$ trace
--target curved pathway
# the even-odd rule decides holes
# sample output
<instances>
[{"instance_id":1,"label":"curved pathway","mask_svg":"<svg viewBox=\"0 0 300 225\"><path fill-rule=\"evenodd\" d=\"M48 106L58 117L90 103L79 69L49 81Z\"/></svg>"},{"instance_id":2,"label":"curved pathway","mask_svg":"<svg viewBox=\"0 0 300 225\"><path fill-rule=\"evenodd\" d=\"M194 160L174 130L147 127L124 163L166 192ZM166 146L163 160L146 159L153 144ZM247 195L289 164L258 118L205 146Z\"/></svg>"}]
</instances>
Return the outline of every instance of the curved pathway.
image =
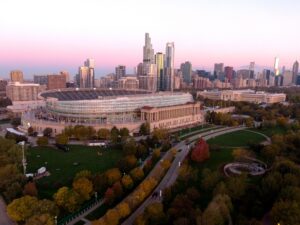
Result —
<instances>
[{"instance_id":1,"label":"curved pathway","mask_svg":"<svg viewBox=\"0 0 300 225\"><path fill-rule=\"evenodd\" d=\"M179 173L179 170L180 164L185 158L188 155L189 151L189 145L186 145L184 141L183 141L174 146L177 149L182 149L182 151L178 152L171 166L168 171L164 177L155 189L154 192L161 193L162 190L171 185L175 182ZM199 134L192 137L190 137L191 141L196 141L199 137L203 137L205 140L228 133L230 133L235 131L242 130L246 129L246 127L238 127L230 128L226 127L228 128L223 128ZM158 202L162 200L161 196L155 199L150 195L140 206L140 207L135 210L122 224L123 225L131 225L133 224L136 217L144 212L145 208L149 205L154 202Z\"/></svg>"}]
</instances>

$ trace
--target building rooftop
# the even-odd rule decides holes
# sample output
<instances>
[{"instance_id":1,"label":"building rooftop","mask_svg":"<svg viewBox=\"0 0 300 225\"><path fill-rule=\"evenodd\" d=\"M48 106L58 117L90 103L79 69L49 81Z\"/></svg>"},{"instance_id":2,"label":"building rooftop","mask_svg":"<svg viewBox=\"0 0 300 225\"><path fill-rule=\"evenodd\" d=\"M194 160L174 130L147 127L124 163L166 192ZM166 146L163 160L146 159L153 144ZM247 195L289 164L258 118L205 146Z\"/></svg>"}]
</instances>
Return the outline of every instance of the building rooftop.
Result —
<instances>
[{"instance_id":1,"label":"building rooftop","mask_svg":"<svg viewBox=\"0 0 300 225\"><path fill-rule=\"evenodd\" d=\"M74 89L67 89L51 91L44 92L40 94L41 97L46 98L55 98L61 101L68 101L85 100L89 100L98 99L102 97L111 97L124 96L133 95L150 94L150 92L149 91L141 90L136 90L114 89L81 89L78 88Z\"/></svg>"}]
</instances>

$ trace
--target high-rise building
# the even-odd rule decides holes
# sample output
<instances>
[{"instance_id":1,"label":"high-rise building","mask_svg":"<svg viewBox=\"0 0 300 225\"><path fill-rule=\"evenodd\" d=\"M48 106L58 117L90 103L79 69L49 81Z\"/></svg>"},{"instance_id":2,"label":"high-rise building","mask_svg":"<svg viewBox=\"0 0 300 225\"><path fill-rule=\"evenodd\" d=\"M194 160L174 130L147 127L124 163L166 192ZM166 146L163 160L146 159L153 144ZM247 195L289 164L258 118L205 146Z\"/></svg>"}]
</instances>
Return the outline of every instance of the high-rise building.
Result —
<instances>
[{"instance_id":1,"label":"high-rise building","mask_svg":"<svg viewBox=\"0 0 300 225\"><path fill-rule=\"evenodd\" d=\"M23 72L19 70L14 70L10 72L10 76L11 82L18 82L22 83L23 81Z\"/></svg>"},{"instance_id":2,"label":"high-rise building","mask_svg":"<svg viewBox=\"0 0 300 225\"><path fill-rule=\"evenodd\" d=\"M124 65L118 65L115 69L115 76L116 80L120 80L119 79L126 76L126 66Z\"/></svg>"},{"instance_id":3,"label":"high-rise building","mask_svg":"<svg viewBox=\"0 0 300 225\"><path fill-rule=\"evenodd\" d=\"M250 79L254 79L255 78L254 75L255 62L250 62L249 69L249 77Z\"/></svg>"},{"instance_id":4,"label":"high-rise building","mask_svg":"<svg viewBox=\"0 0 300 225\"><path fill-rule=\"evenodd\" d=\"M38 93L45 89L44 88L38 84L14 82L15 83L9 83L6 87L6 94L8 98L12 101L29 101L38 100Z\"/></svg>"},{"instance_id":5,"label":"high-rise building","mask_svg":"<svg viewBox=\"0 0 300 225\"><path fill-rule=\"evenodd\" d=\"M154 63L154 49L152 48L151 39L149 35L149 33L145 33L145 44L143 48L143 63L155 64Z\"/></svg>"},{"instance_id":6,"label":"high-rise building","mask_svg":"<svg viewBox=\"0 0 300 225\"><path fill-rule=\"evenodd\" d=\"M298 61L295 61L293 65L292 74L293 72L293 84L296 84L297 82L297 78L299 70L299 65Z\"/></svg>"},{"instance_id":7,"label":"high-rise building","mask_svg":"<svg viewBox=\"0 0 300 225\"><path fill-rule=\"evenodd\" d=\"M222 79L222 77L224 73L224 64L222 63L215 63L214 66L214 78Z\"/></svg>"},{"instance_id":8,"label":"high-rise building","mask_svg":"<svg viewBox=\"0 0 300 225\"><path fill-rule=\"evenodd\" d=\"M293 84L293 72L289 70L285 70L283 76L282 74L283 78L283 86L289 86Z\"/></svg>"},{"instance_id":9,"label":"high-rise building","mask_svg":"<svg viewBox=\"0 0 300 225\"><path fill-rule=\"evenodd\" d=\"M164 54L160 52L158 52L157 54L156 52L155 59L155 63L157 67L157 91L159 91L163 90L163 86L164 64Z\"/></svg>"},{"instance_id":10,"label":"high-rise building","mask_svg":"<svg viewBox=\"0 0 300 225\"><path fill-rule=\"evenodd\" d=\"M183 81L187 84L190 84L191 82L192 70L192 66L191 62L187 61L184 63L182 63L180 68L182 72L183 77Z\"/></svg>"},{"instance_id":11,"label":"high-rise building","mask_svg":"<svg viewBox=\"0 0 300 225\"><path fill-rule=\"evenodd\" d=\"M166 44L166 49L164 65L165 66L164 77L164 90L169 91L173 91L174 69L174 59L175 49L174 42L170 42Z\"/></svg>"},{"instance_id":12,"label":"high-rise building","mask_svg":"<svg viewBox=\"0 0 300 225\"><path fill-rule=\"evenodd\" d=\"M275 57L274 64L274 72L275 76L278 76L280 72L279 69L279 58L277 57Z\"/></svg>"},{"instance_id":13,"label":"high-rise building","mask_svg":"<svg viewBox=\"0 0 300 225\"><path fill-rule=\"evenodd\" d=\"M34 75L34 83L42 85L47 85L48 81L48 76L46 75Z\"/></svg>"},{"instance_id":14,"label":"high-rise building","mask_svg":"<svg viewBox=\"0 0 300 225\"><path fill-rule=\"evenodd\" d=\"M95 64L94 59L88 59L84 62L84 66L80 67L79 68L79 80L80 88L93 88L94 86L94 78L95 80L94 70Z\"/></svg>"},{"instance_id":15,"label":"high-rise building","mask_svg":"<svg viewBox=\"0 0 300 225\"><path fill-rule=\"evenodd\" d=\"M271 81L270 83L271 77L271 71L267 69L264 69L263 72L263 80L264 78L267 82L268 87L270 84L271 86Z\"/></svg>"},{"instance_id":16,"label":"high-rise building","mask_svg":"<svg viewBox=\"0 0 300 225\"><path fill-rule=\"evenodd\" d=\"M48 75L47 78L48 78L47 87L48 90L57 89L61 89L66 88L66 76L62 75Z\"/></svg>"},{"instance_id":17,"label":"high-rise building","mask_svg":"<svg viewBox=\"0 0 300 225\"><path fill-rule=\"evenodd\" d=\"M233 67L227 66L225 68L225 80L226 78L228 82L232 82L233 78Z\"/></svg>"},{"instance_id":18,"label":"high-rise building","mask_svg":"<svg viewBox=\"0 0 300 225\"><path fill-rule=\"evenodd\" d=\"M66 80L66 82L70 82L70 75L68 71L61 71L60 74L61 75L65 76Z\"/></svg>"}]
</instances>

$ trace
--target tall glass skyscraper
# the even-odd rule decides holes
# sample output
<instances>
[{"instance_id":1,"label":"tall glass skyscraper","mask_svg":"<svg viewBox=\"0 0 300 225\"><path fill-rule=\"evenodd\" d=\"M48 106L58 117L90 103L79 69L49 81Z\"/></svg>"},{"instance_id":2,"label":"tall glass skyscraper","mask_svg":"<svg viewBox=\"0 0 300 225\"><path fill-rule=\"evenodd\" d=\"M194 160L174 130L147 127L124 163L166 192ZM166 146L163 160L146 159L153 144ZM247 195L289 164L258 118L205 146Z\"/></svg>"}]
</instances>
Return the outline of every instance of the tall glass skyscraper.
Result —
<instances>
[{"instance_id":1,"label":"tall glass skyscraper","mask_svg":"<svg viewBox=\"0 0 300 225\"><path fill-rule=\"evenodd\" d=\"M163 86L164 64L164 54L160 52L158 52L157 54L156 52L155 59L155 63L157 67L157 91L159 91L163 90Z\"/></svg>"},{"instance_id":2,"label":"tall glass skyscraper","mask_svg":"<svg viewBox=\"0 0 300 225\"><path fill-rule=\"evenodd\" d=\"M152 48L151 39L149 35L149 33L145 33L145 44L143 48L143 62L145 63L154 64L154 49Z\"/></svg>"},{"instance_id":3,"label":"tall glass skyscraper","mask_svg":"<svg viewBox=\"0 0 300 225\"><path fill-rule=\"evenodd\" d=\"M166 49L164 65L165 67L164 85L164 89L167 91L173 91L174 69L174 57L175 51L174 42L170 42L166 44Z\"/></svg>"}]
</instances>

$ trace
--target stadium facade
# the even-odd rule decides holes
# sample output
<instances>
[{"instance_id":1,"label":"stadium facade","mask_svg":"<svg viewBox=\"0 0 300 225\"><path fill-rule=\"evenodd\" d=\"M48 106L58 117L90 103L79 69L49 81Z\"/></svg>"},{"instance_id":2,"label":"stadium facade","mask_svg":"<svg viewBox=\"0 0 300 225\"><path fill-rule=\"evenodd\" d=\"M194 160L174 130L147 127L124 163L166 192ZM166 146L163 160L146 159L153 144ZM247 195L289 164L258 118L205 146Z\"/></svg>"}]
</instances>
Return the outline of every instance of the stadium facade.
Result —
<instances>
[{"instance_id":1,"label":"stadium facade","mask_svg":"<svg viewBox=\"0 0 300 225\"><path fill-rule=\"evenodd\" d=\"M202 123L205 119L199 102L194 102L192 95L188 93L178 92L162 92L154 93L143 90L105 89L64 89L60 90L53 90L40 93L39 98L45 102L45 106L34 109L27 110L22 116L22 130L26 132L29 127L33 127L35 131L41 132L47 127L53 128L53 135L61 133L65 127L79 125L92 126L96 129L105 128L111 129L114 125L119 128L127 127L131 132L137 132L143 123L149 122L152 131L155 127L172 129Z\"/></svg>"}]
</instances>

